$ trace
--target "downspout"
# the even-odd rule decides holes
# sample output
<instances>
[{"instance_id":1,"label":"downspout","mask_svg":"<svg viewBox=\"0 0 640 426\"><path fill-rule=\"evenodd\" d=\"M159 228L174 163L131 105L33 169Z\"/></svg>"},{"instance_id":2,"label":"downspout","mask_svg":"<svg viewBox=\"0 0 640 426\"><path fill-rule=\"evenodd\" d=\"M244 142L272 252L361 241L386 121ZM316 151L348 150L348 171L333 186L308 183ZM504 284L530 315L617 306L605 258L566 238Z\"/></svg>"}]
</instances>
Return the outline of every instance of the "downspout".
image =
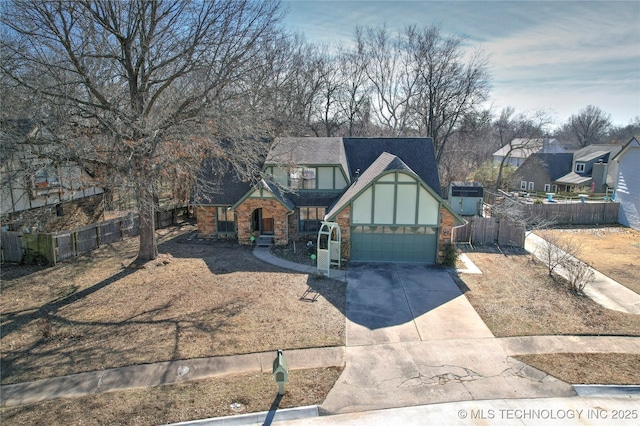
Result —
<instances>
[{"instance_id":1,"label":"downspout","mask_svg":"<svg viewBox=\"0 0 640 426\"><path fill-rule=\"evenodd\" d=\"M468 222L467 220L463 218L464 223L460 225L452 227L451 230L451 234L450 241L453 246L454 244L454 235L455 235L454 231L468 224Z\"/></svg>"},{"instance_id":2,"label":"downspout","mask_svg":"<svg viewBox=\"0 0 640 426\"><path fill-rule=\"evenodd\" d=\"M289 239L289 225L288 220L289 216L293 214L295 210L290 212L285 215L285 228L286 234L285 245L288 245Z\"/></svg>"}]
</instances>

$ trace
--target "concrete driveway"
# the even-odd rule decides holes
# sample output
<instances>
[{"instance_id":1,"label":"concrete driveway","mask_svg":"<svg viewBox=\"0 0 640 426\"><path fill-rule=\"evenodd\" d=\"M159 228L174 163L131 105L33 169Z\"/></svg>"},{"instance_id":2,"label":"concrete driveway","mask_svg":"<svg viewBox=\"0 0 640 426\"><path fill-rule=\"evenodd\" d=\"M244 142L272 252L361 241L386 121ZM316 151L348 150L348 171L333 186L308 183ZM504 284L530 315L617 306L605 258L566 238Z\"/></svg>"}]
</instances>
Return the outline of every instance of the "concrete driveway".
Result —
<instances>
[{"instance_id":1,"label":"concrete driveway","mask_svg":"<svg viewBox=\"0 0 640 426\"><path fill-rule=\"evenodd\" d=\"M447 271L421 265L401 264L358 264L347 269L347 335L346 368L320 408L329 413L341 413L464 400L507 398L527 398L576 395L571 386L508 356L461 292Z\"/></svg>"},{"instance_id":2,"label":"concrete driveway","mask_svg":"<svg viewBox=\"0 0 640 426\"><path fill-rule=\"evenodd\" d=\"M347 346L355 346L390 343L461 338L494 337L463 295L447 271L422 265L400 264L359 264L347 270Z\"/></svg>"}]
</instances>

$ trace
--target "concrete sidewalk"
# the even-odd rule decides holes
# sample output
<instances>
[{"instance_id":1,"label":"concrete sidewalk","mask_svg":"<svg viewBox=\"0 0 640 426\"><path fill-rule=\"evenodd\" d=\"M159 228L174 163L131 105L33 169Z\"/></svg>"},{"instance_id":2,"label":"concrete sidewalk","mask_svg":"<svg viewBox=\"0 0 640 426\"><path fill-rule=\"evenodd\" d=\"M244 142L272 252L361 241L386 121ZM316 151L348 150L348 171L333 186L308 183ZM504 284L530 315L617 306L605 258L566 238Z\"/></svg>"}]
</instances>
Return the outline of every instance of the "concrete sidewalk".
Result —
<instances>
[{"instance_id":1,"label":"concrete sidewalk","mask_svg":"<svg viewBox=\"0 0 640 426\"><path fill-rule=\"evenodd\" d=\"M308 274L313 274L317 273L317 267L315 266L304 265L285 260L277 257L272 254L269 247L256 246L253 251L254 256L263 261L286 269ZM346 270L335 269L331 269L329 277L346 283Z\"/></svg>"},{"instance_id":2,"label":"concrete sidewalk","mask_svg":"<svg viewBox=\"0 0 640 426\"><path fill-rule=\"evenodd\" d=\"M598 336L568 336L557 335L553 336L529 336L498 338L496 339L509 356L532 354L551 353L619 353L640 354L640 337Z\"/></svg>"},{"instance_id":3,"label":"concrete sidewalk","mask_svg":"<svg viewBox=\"0 0 640 426\"><path fill-rule=\"evenodd\" d=\"M29 404L53 399L68 398L114 391L157 386L226 375L262 372L271 373L275 351L250 354L193 359L131 366L39 380L31 382L1 386L0 391L1 406L11 406ZM289 369L303 369L345 365L345 347L328 347L285 351Z\"/></svg>"},{"instance_id":4,"label":"concrete sidewalk","mask_svg":"<svg viewBox=\"0 0 640 426\"><path fill-rule=\"evenodd\" d=\"M591 268L595 276L595 280L587 285L584 290L585 294L597 303L606 308L626 313L636 314L640 315L640 295L601 273L595 269ZM544 262L546 241L534 233L530 232L526 234L525 243L525 249L537 257ZM560 266L554 271L564 278L568 277L567 274Z\"/></svg>"}]
</instances>

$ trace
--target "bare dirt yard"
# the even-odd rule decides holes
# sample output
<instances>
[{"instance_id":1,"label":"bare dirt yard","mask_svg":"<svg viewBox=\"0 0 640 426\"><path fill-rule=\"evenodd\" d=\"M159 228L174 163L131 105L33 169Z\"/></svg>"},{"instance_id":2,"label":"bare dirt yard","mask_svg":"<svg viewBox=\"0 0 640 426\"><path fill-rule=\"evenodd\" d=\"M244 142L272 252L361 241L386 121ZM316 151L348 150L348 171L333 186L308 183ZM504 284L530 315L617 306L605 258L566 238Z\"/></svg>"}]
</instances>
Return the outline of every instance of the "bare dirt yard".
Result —
<instances>
[{"instance_id":1,"label":"bare dirt yard","mask_svg":"<svg viewBox=\"0 0 640 426\"><path fill-rule=\"evenodd\" d=\"M566 283L560 278L552 279L543 263L519 248L502 252L491 250L485 252L469 252L465 254L482 270L482 275L462 274L456 278L465 295L496 337L539 335L619 335L640 336L640 316L605 309L585 296L577 295L567 290Z\"/></svg>"},{"instance_id":2,"label":"bare dirt yard","mask_svg":"<svg viewBox=\"0 0 640 426\"><path fill-rule=\"evenodd\" d=\"M148 425L173 423L197 419L225 416L270 410L276 401L277 387L271 374L253 374L219 378L151 388L108 393L63 400L44 402L25 406L4 408L0 409L0 422L4 425L41 425L45 426L81 424L98 425ZM320 404L324 399L341 372L341 368L318 369L291 371L285 393L278 402L278 409Z\"/></svg>"},{"instance_id":3,"label":"bare dirt yard","mask_svg":"<svg viewBox=\"0 0 640 426\"><path fill-rule=\"evenodd\" d=\"M566 282L560 278L549 278L546 266L522 249L502 250L483 248L484 252L466 252L467 256L481 269L483 275L463 274L454 277L467 298L496 337L539 335L613 335L640 336L640 316L605 309L587 297L574 294L567 289ZM637 368L639 355L610 353L598 354L558 354L550 353L515 357L520 360L569 383L632 384L640 384L640 375Z\"/></svg>"},{"instance_id":4,"label":"bare dirt yard","mask_svg":"<svg viewBox=\"0 0 640 426\"><path fill-rule=\"evenodd\" d=\"M540 231L535 233L542 236L547 233L558 237L562 241L568 241L579 247L579 253L577 257L589 264L594 268L640 295L640 232L633 229L620 226L604 226L602 227L578 227Z\"/></svg>"},{"instance_id":5,"label":"bare dirt yard","mask_svg":"<svg viewBox=\"0 0 640 426\"><path fill-rule=\"evenodd\" d=\"M558 353L556 354L535 354L516 356L517 359L568 383L577 384L608 384L613 383L621 385L635 385L640 383L640 370L638 366L640 362L640 355L634 354L606 353Z\"/></svg>"},{"instance_id":6,"label":"bare dirt yard","mask_svg":"<svg viewBox=\"0 0 640 426\"><path fill-rule=\"evenodd\" d=\"M201 241L193 237L194 226L188 225L161 231L160 258L140 268L129 268L136 255L137 239L133 238L105 247L84 257L49 268L2 266L2 291L0 295L2 385L76 373L152 362L287 349L345 345L345 283L284 270L262 262L253 256L251 249L231 242ZM314 303L302 297L309 288L320 295Z\"/></svg>"}]
</instances>

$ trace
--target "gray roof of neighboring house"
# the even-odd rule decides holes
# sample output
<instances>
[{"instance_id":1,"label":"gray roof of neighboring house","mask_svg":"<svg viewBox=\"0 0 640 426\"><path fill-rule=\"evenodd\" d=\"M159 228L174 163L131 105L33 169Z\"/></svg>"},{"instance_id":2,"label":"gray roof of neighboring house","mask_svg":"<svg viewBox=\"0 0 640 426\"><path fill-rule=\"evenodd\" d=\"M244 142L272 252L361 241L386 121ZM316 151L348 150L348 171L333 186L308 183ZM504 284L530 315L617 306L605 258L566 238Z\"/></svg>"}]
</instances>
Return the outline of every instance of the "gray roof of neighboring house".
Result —
<instances>
[{"instance_id":1,"label":"gray roof of neighboring house","mask_svg":"<svg viewBox=\"0 0 640 426\"><path fill-rule=\"evenodd\" d=\"M574 154L574 161L588 161L610 154L609 159L613 158L617 153L621 151L622 147L621 145L603 144L592 144L578 150Z\"/></svg>"},{"instance_id":2,"label":"gray roof of neighboring house","mask_svg":"<svg viewBox=\"0 0 640 426\"><path fill-rule=\"evenodd\" d=\"M369 167L364 170L347 190L336 201L334 205L329 207L325 218L330 218L341 210L356 196L370 184L382 173L393 170L403 170L415 174L403 161L396 156L384 151Z\"/></svg>"},{"instance_id":3,"label":"gray roof of neighboring house","mask_svg":"<svg viewBox=\"0 0 640 426\"><path fill-rule=\"evenodd\" d=\"M344 138L344 145L352 181L358 170L362 173L379 158L382 153L386 152L396 156L428 185L438 196L442 195L432 139L428 138Z\"/></svg>"},{"instance_id":4,"label":"gray roof of neighboring house","mask_svg":"<svg viewBox=\"0 0 640 426\"><path fill-rule=\"evenodd\" d=\"M539 163L545 170L551 180L555 180L571 172L573 155L572 153L535 153L527 160L527 164L532 161ZM521 167L525 166L524 163Z\"/></svg>"},{"instance_id":5,"label":"gray roof of neighboring house","mask_svg":"<svg viewBox=\"0 0 640 426\"><path fill-rule=\"evenodd\" d=\"M535 153L562 153L567 151L560 143L557 139L533 138L534 139L524 138L516 138L492 154L493 156L502 157L509 155L510 158L526 158Z\"/></svg>"},{"instance_id":6,"label":"gray roof of neighboring house","mask_svg":"<svg viewBox=\"0 0 640 426\"><path fill-rule=\"evenodd\" d=\"M574 172L571 172L555 180L555 182L571 185L578 185L583 184L591 180L593 178L590 176L582 176Z\"/></svg>"}]
</instances>

